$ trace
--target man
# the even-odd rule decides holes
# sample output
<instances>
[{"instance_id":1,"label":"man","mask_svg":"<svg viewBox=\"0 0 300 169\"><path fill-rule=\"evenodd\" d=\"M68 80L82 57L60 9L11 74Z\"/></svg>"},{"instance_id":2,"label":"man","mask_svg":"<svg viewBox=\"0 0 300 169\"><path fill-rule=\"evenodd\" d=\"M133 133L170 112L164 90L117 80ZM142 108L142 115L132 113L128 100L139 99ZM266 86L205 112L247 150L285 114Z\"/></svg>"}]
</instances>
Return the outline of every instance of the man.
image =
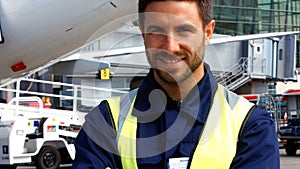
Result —
<instances>
[{"instance_id":1,"label":"man","mask_svg":"<svg viewBox=\"0 0 300 169\"><path fill-rule=\"evenodd\" d=\"M140 28L143 35L148 60L152 68L138 90L133 91L119 98L104 101L90 113L86 116L86 121L75 143L76 149L76 157L72 168L138 168L147 169L160 168L164 169L171 168L197 168L213 169L217 168L248 169L280 169L277 138L274 125L268 113L260 109L217 84L207 64L203 62L205 48L209 43L214 30L215 23L212 19L212 0L186 1L170 1L140 0L139 5Z\"/></svg>"}]
</instances>

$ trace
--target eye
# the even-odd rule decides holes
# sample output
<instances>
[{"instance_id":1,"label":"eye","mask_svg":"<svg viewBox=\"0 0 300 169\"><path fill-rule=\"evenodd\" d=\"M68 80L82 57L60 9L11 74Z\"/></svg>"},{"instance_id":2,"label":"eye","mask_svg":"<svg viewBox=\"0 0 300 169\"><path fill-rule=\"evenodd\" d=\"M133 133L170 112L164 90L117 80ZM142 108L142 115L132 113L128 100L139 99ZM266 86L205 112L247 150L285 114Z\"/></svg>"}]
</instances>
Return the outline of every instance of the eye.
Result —
<instances>
[{"instance_id":1,"label":"eye","mask_svg":"<svg viewBox=\"0 0 300 169\"><path fill-rule=\"evenodd\" d=\"M163 34L164 32L164 31L161 27L157 26L151 26L147 29L147 33L150 34Z\"/></svg>"},{"instance_id":2,"label":"eye","mask_svg":"<svg viewBox=\"0 0 300 169\"><path fill-rule=\"evenodd\" d=\"M193 33L197 30L196 29L194 26L187 24L183 25L182 25L176 28L177 32L180 33Z\"/></svg>"},{"instance_id":3,"label":"eye","mask_svg":"<svg viewBox=\"0 0 300 169\"><path fill-rule=\"evenodd\" d=\"M176 30L179 32L192 32L192 30L188 28L184 27L181 27Z\"/></svg>"}]
</instances>

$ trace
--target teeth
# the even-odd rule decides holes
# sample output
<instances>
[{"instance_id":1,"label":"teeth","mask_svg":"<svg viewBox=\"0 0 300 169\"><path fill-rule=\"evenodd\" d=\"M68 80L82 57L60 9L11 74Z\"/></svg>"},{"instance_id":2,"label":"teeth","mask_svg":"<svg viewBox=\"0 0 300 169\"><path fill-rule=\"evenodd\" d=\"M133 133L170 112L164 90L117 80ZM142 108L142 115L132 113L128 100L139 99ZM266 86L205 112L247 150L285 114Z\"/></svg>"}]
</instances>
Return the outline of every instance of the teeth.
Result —
<instances>
[{"instance_id":1,"label":"teeth","mask_svg":"<svg viewBox=\"0 0 300 169\"><path fill-rule=\"evenodd\" d=\"M173 64L177 63L181 61L181 59L162 59L162 61L169 64Z\"/></svg>"}]
</instances>

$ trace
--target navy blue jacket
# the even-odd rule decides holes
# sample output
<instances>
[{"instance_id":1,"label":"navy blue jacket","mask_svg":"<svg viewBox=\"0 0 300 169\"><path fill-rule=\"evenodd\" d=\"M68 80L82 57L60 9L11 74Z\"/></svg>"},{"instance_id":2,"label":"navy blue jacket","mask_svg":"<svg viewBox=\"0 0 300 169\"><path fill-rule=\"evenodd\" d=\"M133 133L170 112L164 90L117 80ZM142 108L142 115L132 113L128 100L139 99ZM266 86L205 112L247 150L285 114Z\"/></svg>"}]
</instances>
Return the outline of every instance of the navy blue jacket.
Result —
<instances>
[{"instance_id":1,"label":"navy blue jacket","mask_svg":"<svg viewBox=\"0 0 300 169\"><path fill-rule=\"evenodd\" d=\"M164 94L163 90L155 81L153 75L153 70L151 70L138 90L136 100L132 114L137 116L138 122L137 137L146 139L161 135L155 141L145 144L145 142L137 143L137 160L138 168L145 169L153 169L157 168L164 169L168 169L168 161L170 158L185 157L191 157L197 145L210 108L212 104L212 100L217 88L217 83L211 73L208 66L205 67L206 72L204 77L190 93L184 101L174 101ZM256 107L249 116L244 126L240 132L240 136L237 145L237 151L230 168L235 169L251 169L255 168L262 169L280 169L280 161L277 137L274 124L269 113ZM115 140L116 136L106 102L101 102L92 113L97 113L97 117L93 116L92 122L86 120L86 123L93 123L94 128L92 132L90 131L81 130L75 142L76 152L76 156L72 167L73 169L92 168L104 169L106 167L117 168L121 169L122 167ZM150 109L150 113L143 113ZM150 94L155 90L154 96ZM186 124L184 125L175 125L177 124ZM222 144L222 139L219 143Z\"/></svg>"}]
</instances>

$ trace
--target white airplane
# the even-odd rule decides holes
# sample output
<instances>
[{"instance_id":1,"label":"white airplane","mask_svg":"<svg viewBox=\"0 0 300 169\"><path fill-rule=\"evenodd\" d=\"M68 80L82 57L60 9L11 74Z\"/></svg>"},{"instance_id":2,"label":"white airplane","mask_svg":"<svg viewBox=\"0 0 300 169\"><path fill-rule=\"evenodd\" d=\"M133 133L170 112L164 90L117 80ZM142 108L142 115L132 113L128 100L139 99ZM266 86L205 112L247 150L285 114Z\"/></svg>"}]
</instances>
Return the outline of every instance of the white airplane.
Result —
<instances>
[{"instance_id":1,"label":"white airplane","mask_svg":"<svg viewBox=\"0 0 300 169\"><path fill-rule=\"evenodd\" d=\"M16 1L6 0L0 0L0 61L0 80L10 77L17 77L29 72L34 69L47 63L52 60L67 54L81 47L98 39L102 36L122 26L132 19L136 18L137 8L137 0L20 0Z\"/></svg>"}]
</instances>

